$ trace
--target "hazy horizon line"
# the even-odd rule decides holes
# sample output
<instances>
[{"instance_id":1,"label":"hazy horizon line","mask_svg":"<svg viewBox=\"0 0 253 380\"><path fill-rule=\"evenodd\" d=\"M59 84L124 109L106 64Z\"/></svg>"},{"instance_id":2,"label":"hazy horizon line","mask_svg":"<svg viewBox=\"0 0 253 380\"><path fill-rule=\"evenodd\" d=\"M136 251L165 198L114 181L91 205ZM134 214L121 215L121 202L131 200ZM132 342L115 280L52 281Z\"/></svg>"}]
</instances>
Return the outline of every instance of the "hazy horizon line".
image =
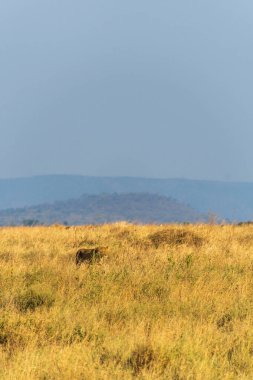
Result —
<instances>
[{"instance_id":1,"label":"hazy horizon line","mask_svg":"<svg viewBox=\"0 0 253 380\"><path fill-rule=\"evenodd\" d=\"M80 177L93 178L116 179L132 179L155 180L163 180L161 181L170 180L183 181L206 182L220 183L241 184L253 184L253 181L249 181L243 180L243 181L224 179L225 180L219 179L204 179L184 177L154 177L148 176L126 175L102 175L80 174L55 173L53 174L39 174L23 176L11 177L0 177L0 181L5 181L20 180L36 178L47 177Z\"/></svg>"}]
</instances>

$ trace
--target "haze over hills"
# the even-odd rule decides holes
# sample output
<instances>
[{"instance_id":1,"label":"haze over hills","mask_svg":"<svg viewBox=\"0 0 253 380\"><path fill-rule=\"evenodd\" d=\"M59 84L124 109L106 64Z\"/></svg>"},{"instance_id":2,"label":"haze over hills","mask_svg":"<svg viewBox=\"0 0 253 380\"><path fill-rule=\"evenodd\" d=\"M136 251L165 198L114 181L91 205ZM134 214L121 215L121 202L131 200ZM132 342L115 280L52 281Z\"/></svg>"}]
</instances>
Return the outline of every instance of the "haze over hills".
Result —
<instances>
[{"instance_id":1,"label":"haze over hills","mask_svg":"<svg viewBox=\"0 0 253 380\"><path fill-rule=\"evenodd\" d=\"M0 209L24 207L58 201L63 201L73 198L77 198L84 194L96 195L106 193L110 194L115 193L151 193L173 198L188 205L200 213L204 213L211 212L217 214L218 217L228 219L232 221L240 221L253 219L253 183L227 182L210 181L179 179L161 179L126 177L94 177L70 175L52 175L48 176L39 176L26 178L8 179L0 179Z\"/></svg>"},{"instance_id":2,"label":"haze over hills","mask_svg":"<svg viewBox=\"0 0 253 380\"><path fill-rule=\"evenodd\" d=\"M189 222L206 221L207 215L202 215L194 210L190 207L173 199L164 196L142 193L135 193L119 194L115 193L113 194L91 195L84 195L79 198L65 201L58 201L54 203L16 209L0 210L0 225L15 225L26 224L24 225L63 223L74 225L105 223L125 220L123 221L142 223L156 223Z\"/></svg>"}]
</instances>

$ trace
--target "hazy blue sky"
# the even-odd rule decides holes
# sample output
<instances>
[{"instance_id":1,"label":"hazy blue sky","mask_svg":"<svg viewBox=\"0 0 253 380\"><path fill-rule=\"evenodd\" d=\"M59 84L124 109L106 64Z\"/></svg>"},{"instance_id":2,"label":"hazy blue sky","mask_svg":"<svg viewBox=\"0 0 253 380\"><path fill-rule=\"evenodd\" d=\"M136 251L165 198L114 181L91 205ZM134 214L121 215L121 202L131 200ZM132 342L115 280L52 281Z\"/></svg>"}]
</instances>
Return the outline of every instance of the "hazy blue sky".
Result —
<instances>
[{"instance_id":1,"label":"hazy blue sky","mask_svg":"<svg viewBox=\"0 0 253 380\"><path fill-rule=\"evenodd\" d=\"M162 177L180 177L206 179L253 180L253 0L151 0L36 0L9 0L0 2L0 177L7 177L57 173Z\"/></svg>"}]
</instances>

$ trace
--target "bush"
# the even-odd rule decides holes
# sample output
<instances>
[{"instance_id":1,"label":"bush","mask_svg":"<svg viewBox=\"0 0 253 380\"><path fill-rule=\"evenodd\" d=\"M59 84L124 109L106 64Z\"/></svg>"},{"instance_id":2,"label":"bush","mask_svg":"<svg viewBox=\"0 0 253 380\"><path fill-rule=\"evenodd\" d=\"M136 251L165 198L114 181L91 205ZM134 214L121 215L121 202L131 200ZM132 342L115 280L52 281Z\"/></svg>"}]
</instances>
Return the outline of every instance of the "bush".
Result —
<instances>
[{"instance_id":1,"label":"bush","mask_svg":"<svg viewBox=\"0 0 253 380\"><path fill-rule=\"evenodd\" d=\"M190 231L175 229L165 229L160 231L159 231L149 235L148 237L152 244L157 248L162 245L183 245L183 244L196 246L197 247L202 245L203 241L204 240L194 233Z\"/></svg>"},{"instance_id":2,"label":"bush","mask_svg":"<svg viewBox=\"0 0 253 380\"><path fill-rule=\"evenodd\" d=\"M149 369L151 367L153 360L154 362L155 357L153 349L147 345L142 344L144 345L138 345L131 353L127 361L128 366L132 369L134 374L136 375L142 370L145 368Z\"/></svg>"},{"instance_id":3,"label":"bush","mask_svg":"<svg viewBox=\"0 0 253 380\"><path fill-rule=\"evenodd\" d=\"M52 295L48 292L35 290L30 288L22 293L20 295L16 296L14 301L16 306L20 312L34 311L37 308L42 306L51 307L54 302L54 299Z\"/></svg>"},{"instance_id":4,"label":"bush","mask_svg":"<svg viewBox=\"0 0 253 380\"><path fill-rule=\"evenodd\" d=\"M0 350L8 351L13 352L14 349L22 347L23 345L24 340L22 334L21 335L19 330L18 332L18 327L16 321L9 321L8 318L3 318L5 319L0 319Z\"/></svg>"}]
</instances>

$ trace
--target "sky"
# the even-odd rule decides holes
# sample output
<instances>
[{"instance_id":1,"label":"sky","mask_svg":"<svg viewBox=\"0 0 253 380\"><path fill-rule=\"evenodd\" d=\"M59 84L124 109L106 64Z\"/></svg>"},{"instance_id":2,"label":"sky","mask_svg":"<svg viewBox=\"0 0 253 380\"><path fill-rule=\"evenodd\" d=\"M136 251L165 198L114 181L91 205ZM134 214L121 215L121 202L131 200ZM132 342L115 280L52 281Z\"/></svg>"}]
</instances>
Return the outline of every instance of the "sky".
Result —
<instances>
[{"instance_id":1,"label":"sky","mask_svg":"<svg viewBox=\"0 0 253 380\"><path fill-rule=\"evenodd\" d=\"M253 5L252 0L129 0L125 1L113 0L9 0L0 2L0 178L4 178L51 174L78 174L100 176L134 176L164 178L183 178L236 181L253 181L253 105L253 25L252 21Z\"/></svg>"}]
</instances>

